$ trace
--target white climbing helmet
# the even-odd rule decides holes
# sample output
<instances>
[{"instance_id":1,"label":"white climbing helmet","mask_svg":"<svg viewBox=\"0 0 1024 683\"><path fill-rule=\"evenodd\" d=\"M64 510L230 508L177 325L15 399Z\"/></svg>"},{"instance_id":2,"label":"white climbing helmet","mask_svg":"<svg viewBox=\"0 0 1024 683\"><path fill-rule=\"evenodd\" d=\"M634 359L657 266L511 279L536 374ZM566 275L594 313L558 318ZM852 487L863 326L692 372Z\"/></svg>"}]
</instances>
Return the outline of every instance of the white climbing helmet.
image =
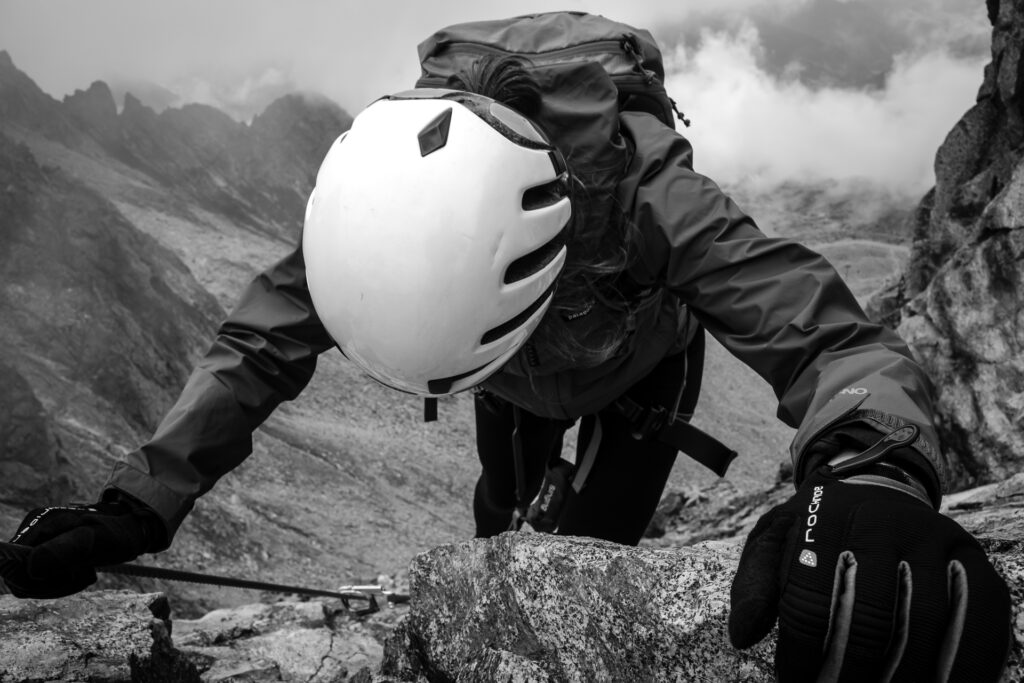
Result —
<instances>
[{"instance_id":1,"label":"white climbing helmet","mask_svg":"<svg viewBox=\"0 0 1024 683\"><path fill-rule=\"evenodd\" d=\"M332 145L321 166L306 210L303 245L309 291L318 316L343 353L374 378L390 387L424 396L446 395L471 388L499 369L526 341L548 309L564 261L571 208L568 174L563 159L536 126L515 111L487 97L454 90L418 89L382 98L357 115L350 129Z\"/></svg>"}]
</instances>

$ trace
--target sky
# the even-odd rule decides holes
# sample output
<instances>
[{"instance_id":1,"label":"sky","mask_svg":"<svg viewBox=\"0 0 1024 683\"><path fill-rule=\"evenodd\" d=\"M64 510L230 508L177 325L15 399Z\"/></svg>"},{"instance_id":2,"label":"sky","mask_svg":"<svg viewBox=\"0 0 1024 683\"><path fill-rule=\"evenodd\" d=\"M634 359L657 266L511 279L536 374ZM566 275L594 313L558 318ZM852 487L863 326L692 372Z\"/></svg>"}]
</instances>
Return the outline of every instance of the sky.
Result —
<instances>
[{"instance_id":1,"label":"sky","mask_svg":"<svg viewBox=\"0 0 1024 683\"><path fill-rule=\"evenodd\" d=\"M763 190L783 182L868 182L909 197L922 195L933 183L933 155L947 133L974 101L990 52L990 30L983 0L478 0L375 0L371 2L323 0L0 0L0 48L46 92L57 99L104 79L119 96L125 89L148 93L143 101L212 104L245 121L276 97L294 91L323 93L354 114L380 95L410 87L419 73L415 46L437 28L452 23L563 9L593 12L651 30L664 51L667 67L667 88L694 124L684 132L695 145L697 169L726 185L745 183Z\"/></svg>"}]
</instances>

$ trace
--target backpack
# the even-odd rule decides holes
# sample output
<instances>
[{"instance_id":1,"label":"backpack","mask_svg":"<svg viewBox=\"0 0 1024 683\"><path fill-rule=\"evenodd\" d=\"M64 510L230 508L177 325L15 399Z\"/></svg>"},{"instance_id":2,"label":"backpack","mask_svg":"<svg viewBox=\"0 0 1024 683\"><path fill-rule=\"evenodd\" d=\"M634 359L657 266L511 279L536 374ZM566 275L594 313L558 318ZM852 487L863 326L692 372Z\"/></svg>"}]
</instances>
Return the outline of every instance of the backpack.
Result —
<instances>
[{"instance_id":1,"label":"backpack","mask_svg":"<svg viewBox=\"0 0 1024 683\"><path fill-rule=\"evenodd\" d=\"M619 110L650 112L666 125L673 128L676 116L688 126L689 122L678 109L664 88L664 68L660 49L648 31L602 17L582 12L549 12L521 16L508 19L462 23L441 29L420 44L418 50L422 73L416 87L444 87L449 76L466 69L478 58L488 54L522 56L538 69L591 62L601 64L617 90Z\"/></svg>"},{"instance_id":2,"label":"backpack","mask_svg":"<svg viewBox=\"0 0 1024 683\"><path fill-rule=\"evenodd\" d=\"M609 212L615 202L615 191L631 155L619 132L619 114L623 111L646 112L656 117L666 126L673 129L676 117L690 125L665 90L662 52L648 31L585 12L547 12L504 19L463 23L441 28L417 46L422 73L416 88L449 88L449 77L470 70L479 59L489 56L521 57L541 88L541 109L530 117L547 132L550 140L559 149L583 188L596 216ZM620 289L637 290L644 289L625 281Z\"/></svg>"},{"instance_id":3,"label":"backpack","mask_svg":"<svg viewBox=\"0 0 1024 683\"><path fill-rule=\"evenodd\" d=\"M656 117L666 126L674 129L676 117L689 127L689 123L664 88L664 68L661 51L649 31L583 12L547 12L504 19L462 23L439 29L417 47L422 72L416 88L449 88L449 77L469 70L478 59L489 55L523 57L542 90L542 112L530 118L544 127L586 189L592 204L611 204L628 152L619 135L618 114L623 111L645 112ZM722 476L736 453L685 421L674 421L659 406L643 406L624 396L614 406L633 424L635 438L654 437L676 446ZM692 344L695 381L682 383L679 399L695 404L703 362L703 333L699 330L700 344ZM425 420L436 420L436 399L425 400Z\"/></svg>"}]
</instances>

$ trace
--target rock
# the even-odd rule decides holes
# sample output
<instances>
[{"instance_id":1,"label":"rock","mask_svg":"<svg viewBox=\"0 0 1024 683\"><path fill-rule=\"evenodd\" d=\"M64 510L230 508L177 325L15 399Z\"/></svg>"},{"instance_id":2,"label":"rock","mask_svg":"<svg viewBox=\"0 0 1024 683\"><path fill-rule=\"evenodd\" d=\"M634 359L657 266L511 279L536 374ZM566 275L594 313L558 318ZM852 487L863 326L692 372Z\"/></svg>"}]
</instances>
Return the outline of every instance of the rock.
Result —
<instances>
[{"instance_id":1,"label":"rock","mask_svg":"<svg viewBox=\"0 0 1024 683\"><path fill-rule=\"evenodd\" d=\"M340 603L288 602L256 604L212 612L197 620L175 621L174 644L197 665L203 681L248 680L298 680L311 682L344 681L351 675L378 665L382 655L382 647L363 623L345 619Z\"/></svg>"},{"instance_id":2,"label":"rock","mask_svg":"<svg viewBox=\"0 0 1024 683\"><path fill-rule=\"evenodd\" d=\"M0 127L12 126L30 128L39 130L49 137L70 144L79 144L85 137L68 118L61 109L60 103L45 93L26 75L17 68L6 51L0 49Z\"/></svg>"},{"instance_id":3,"label":"rock","mask_svg":"<svg viewBox=\"0 0 1024 683\"><path fill-rule=\"evenodd\" d=\"M169 634L170 626L167 600L158 594L136 594L124 592L97 592L81 594L58 600L18 600L8 596L0 596L0 679L5 683L17 683L33 681L180 681L185 683L199 680L195 668L172 647Z\"/></svg>"},{"instance_id":4,"label":"rock","mask_svg":"<svg viewBox=\"0 0 1024 683\"><path fill-rule=\"evenodd\" d=\"M70 485L58 472L57 443L45 410L28 381L15 369L0 360L0 385L5 389L0 395L0 460L0 480L6 483L0 493L0 502L29 509L45 494L69 495Z\"/></svg>"},{"instance_id":5,"label":"rock","mask_svg":"<svg viewBox=\"0 0 1024 683\"><path fill-rule=\"evenodd\" d=\"M1015 646L1011 655L1005 680L1019 680L1024 671L1024 552L1021 530L1024 525L1024 473L1018 473L1002 481L948 495L943 500L942 511L978 538L996 569L1007 581L1010 588L1013 608ZM702 502L694 507L688 503L665 520L666 535L644 543L665 547L675 547L704 538L719 538L725 543L741 544L759 517L791 495L791 485L779 480L771 489L760 494L750 494L731 491L718 484L703 488L693 498Z\"/></svg>"},{"instance_id":6,"label":"rock","mask_svg":"<svg viewBox=\"0 0 1024 683\"><path fill-rule=\"evenodd\" d=\"M734 651L727 640L728 593L742 544L742 534L725 541L709 541L690 547L629 547L590 539L521 533L442 546L417 556L411 565L412 604L363 618L349 618L337 601L286 601L217 610L195 620L174 620L172 640L167 603L161 596L99 591L48 602L0 597L0 682L47 680L102 681L350 681L388 683L436 680L481 681L594 680L773 681L774 637L746 651ZM1024 543L1019 534L1024 508L1023 472L1007 480L948 497L944 510L979 538L1012 591L1015 645L1004 680L1020 680L1024 673ZM724 501L716 508L729 519L738 507L771 506L782 483L757 504L743 497L741 506ZM714 520L702 515L698 524L714 526Z\"/></svg>"},{"instance_id":7,"label":"rock","mask_svg":"<svg viewBox=\"0 0 1024 683\"><path fill-rule=\"evenodd\" d=\"M412 564L413 599L410 615L387 641L378 681L457 680L461 681L604 680L724 680L773 681L774 636L746 651L733 650L727 640L728 593L742 541L709 542L683 548L629 548L594 540L534 534L505 534L496 538L440 547L417 557ZM1024 628L1024 542L997 536L982 538L996 569L1008 582L1014 602L1015 645L1004 680L1019 680L1024 671L1021 661ZM1003 525L1014 519L1019 530L1023 478L999 494L977 493L987 500L1002 500Z\"/></svg>"},{"instance_id":8,"label":"rock","mask_svg":"<svg viewBox=\"0 0 1024 683\"><path fill-rule=\"evenodd\" d=\"M867 307L882 320L897 326L936 385L939 430L945 446L950 487L955 490L1000 480L1021 469L1024 457L1024 282L1024 93L1020 89L1024 67L1024 4L989 1L987 7L993 24L992 61L987 67L977 102L952 129L936 155L936 187L923 200L917 213L911 259L899 284Z\"/></svg>"},{"instance_id":9,"label":"rock","mask_svg":"<svg viewBox=\"0 0 1024 683\"><path fill-rule=\"evenodd\" d=\"M314 683L369 679L381 659L382 647L367 620L348 618L338 602L285 602L247 605L232 609L216 610L197 620L175 620L172 631L168 601L162 594L137 594L124 591L92 591L56 600L18 600L10 596L0 596L0 682L21 683L40 681L138 681L144 683L238 681L303 681Z\"/></svg>"},{"instance_id":10,"label":"rock","mask_svg":"<svg viewBox=\"0 0 1024 683\"><path fill-rule=\"evenodd\" d=\"M130 92L125 94L123 110L118 114L112 91L106 83L97 80L86 90L77 90L60 102L46 95L31 79L14 65L8 53L0 51L0 131L16 135L35 133L75 151L102 160L107 169L131 170L135 179L164 194L187 199L194 209L206 210L264 236L293 243L300 231L305 206L318 167L331 143L351 125L352 118L336 104L321 96L288 94L271 103L250 125L208 105L192 104L155 111Z\"/></svg>"},{"instance_id":11,"label":"rock","mask_svg":"<svg viewBox=\"0 0 1024 683\"><path fill-rule=\"evenodd\" d=\"M984 539L991 545L996 546L1021 542L1021 529L1024 524L1024 473L1018 473L1006 480L947 496L943 502L943 511L974 534Z\"/></svg>"},{"instance_id":12,"label":"rock","mask_svg":"<svg viewBox=\"0 0 1024 683\"><path fill-rule=\"evenodd\" d=\"M107 144L114 144L119 136L117 117L117 110L113 95L107 84L101 81L94 81L86 91L77 90L71 95L65 96L63 103L63 108L70 116L78 121L91 135Z\"/></svg>"},{"instance_id":13,"label":"rock","mask_svg":"<svg viewBox=\"0 0 1024 683\"><path fill-rule=\"evenodd\" d=\"M468 681L517 680L707 680L711 671L716 680L773 680L772 647L763 644L742 652L731 649L726 634L728 590L738 557L738 545L710 542L686 549L633 548L591 539L521 533L439 547L415 558L411 567L413 599L407 623L387 642L380 675L397 680L435 679Z\"/></svg>"},{"instance_id":14,"label":"rock","mask_svg":"<svg viewBox=\"0 0 1024 683\"><path fill-rule=\"evenodd\" d=\"M1 407L18 406L0 414L0 509L0 537L9 537L27 512L40 505L95 501L115 459L147 441L173 401L240 291L259 272L295 248L308 195L324 152L352 120L336 104L310 96L283 96L249 125L207 106L194 105L155 111L130 94L117 114L109 90L99 82L61 102L47 96L0 51L0 341L6 351L0 369ZM400 572L414 553L472 532L464 504L476 480L449 434L465 445L472 420L472 397L455 398L446 423L423 431L416 402L371 382L335 352L320 359L316 378L299 401L282 406L253 438L254 455L199 502L161 563L288 583L299 574L309 586L338 581L365 583L378 571ZM215 607L242 604L253 596L203 586L103 577L101 586L168 592L179 615L198 616ZM434 520L424 525L424 509Z\"/></svg>"},{"instance_id":15,"label":"rock","mask_svg":"<svg viewBox=\"0 0 1024 683\"><path fill-rule=\"evenodd\" d=\"M0 311L0 339L6 351L0 375L6 396L0 403L0 471L10 477L0 492L0 505L12 507L11 513L0 509L0 532L7 535L28 509L47 503L95 500L113 455L111 444L137 442L148 435L165 413L191 368L191 360L205 345L222 312L214 299L198 284L181 261L125 219L111 202L59 169L40 164L28 149L0 132L0 187L14 190L0 193Z\"/></svg>"}]
</instances>

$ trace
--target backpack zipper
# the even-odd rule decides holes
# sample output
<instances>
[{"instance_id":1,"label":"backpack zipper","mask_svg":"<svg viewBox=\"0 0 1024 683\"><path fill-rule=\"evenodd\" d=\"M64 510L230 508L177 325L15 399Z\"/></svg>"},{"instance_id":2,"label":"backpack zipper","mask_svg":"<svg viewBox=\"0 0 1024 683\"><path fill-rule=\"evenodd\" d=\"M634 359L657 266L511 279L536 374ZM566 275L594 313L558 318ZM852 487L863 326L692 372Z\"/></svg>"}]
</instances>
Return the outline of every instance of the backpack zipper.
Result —
<instances>
[{"instance_id":1,"label":"backpack zipper","mask_svg":"<svg viewBox=\"0 0 1024 683\"><path fill-rule=\"evenodd\" d=\"M615 75L616 80L633 81L639 84L648 85L658 81L656 74L652 71L643 67L641 50L636 35L624 33L622 39L604 39L573 46L540 52L527 52L507 50L486 44L468 41L455 41L439 43L429 56L422 60L424 65L442 51L454 51L485 56L489 55L512 56L520 55L530 58L536 58L540 65L569 61L575 57L593 55L622 56L626 65L641 73L619 73ZM433 75L420 77L420 83L427 86L444 85L446 77Z\"/></svg>"}]
</instances>

